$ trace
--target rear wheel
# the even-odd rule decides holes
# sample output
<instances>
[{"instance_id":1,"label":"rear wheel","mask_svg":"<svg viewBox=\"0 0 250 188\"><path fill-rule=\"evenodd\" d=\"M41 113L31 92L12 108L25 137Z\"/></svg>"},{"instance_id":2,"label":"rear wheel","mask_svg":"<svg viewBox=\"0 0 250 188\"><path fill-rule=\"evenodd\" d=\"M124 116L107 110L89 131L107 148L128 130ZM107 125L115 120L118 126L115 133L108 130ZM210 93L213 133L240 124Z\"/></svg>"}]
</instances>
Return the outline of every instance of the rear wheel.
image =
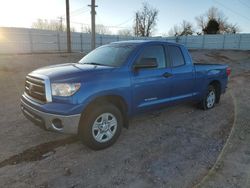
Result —
<instances>
[{"instance_id":1,"label":"rear wheel","mask_svg":"<svg viewBox=\"0 0 250 188\"><path fill-rule=\"evenodd\" d=\"M216 102L216 98L217 100L219 96L218 95L217 97L218 93L213 85L209 85L208 88L206 95L202 101L201 101L200 105L202 108L202 109L206 110L210 109L214 107Z\"/></svg>"},{"instance_id":2,"label":"rear wheel","mask_svg":"<svg viewBox=\"0 0 250 188\"><path fill-rule=\"evenodd\" d=\"M94 105L88 109L87 110L80 122L79 135L84 144L91 148L95 150L98 150L106 148L110 146L115 143L115 142L118 138L121 132L123 119L120 111L117 107L112 104L108 103L101 103L97 105Z\"/></svg>"}]
</instances>

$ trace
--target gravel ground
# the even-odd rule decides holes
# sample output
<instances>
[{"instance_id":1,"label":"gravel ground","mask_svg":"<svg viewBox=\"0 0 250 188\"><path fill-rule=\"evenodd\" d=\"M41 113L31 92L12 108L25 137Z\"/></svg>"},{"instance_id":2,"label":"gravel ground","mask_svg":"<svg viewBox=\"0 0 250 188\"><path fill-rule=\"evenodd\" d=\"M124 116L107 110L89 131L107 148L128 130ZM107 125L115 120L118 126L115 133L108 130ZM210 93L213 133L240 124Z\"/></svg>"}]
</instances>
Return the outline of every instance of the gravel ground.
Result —
<instances>
[{"instance_id":1,"label":"gravel ground","mask_svg":"<svg viewBox=\"0 0 250 188\"><path fill-rule=\"evenodd\" d=\"M224 173L220 160L224 159L224 153L238 153L241 147L235 147L231 150L223 149L223 153L219 155L227 139L233 124L248 126L249 98L248 72L250 68L250 53L237 51L191 51L193 57L196 62L227 63L233 68L233 72L228 91L222 98L221 103L211 110L207 111L198 110L193 104L185 104L146 114L131 119L130 128L122 130L122 135L114 146L102 151L92 151L85 147L74 137L42 130L26 120L20 112L19 99L23 89L25 75L35 68L47 65L68 62L74 62L81 58L82 54L47 54L25 55L8 55L0 56L0 84L2 88L1 97L0 120L0 183L2 187L191 187L197 184L202 180L201 186L212 186L221 180L221 185L227 185L223 177L216 179L217 169L222 169L221 173L225 176L233 172L229 160ZM249 162L249 140L239 127L243 139L236 136L244 145L243 155L239 158L245 162L242 168L236 164L237 168L242 169L235 179L240 181L238 185L248 177L245 163ZM244 115L245 119L240 120L241 115ZM218 168L214 167L215 161Z\"/></svg>"},{"instance_id":2,"label":"gravel ground","mask_svg":"<svg viewBox=\"0 0 250 188\"><path fill-rule=\"evenodd\" d=\"M208 174L199 185L201 187L214 187L223 188L246 187L250 187L250 122L250 118L249 114L250 110L250 83L249 85L250 77L250 72L241 74L232 78L231 83L231 87L235 89L233 89L233 98L235 102L235 119L231 135L212 170Z\"/></svg>"}]
</instances>

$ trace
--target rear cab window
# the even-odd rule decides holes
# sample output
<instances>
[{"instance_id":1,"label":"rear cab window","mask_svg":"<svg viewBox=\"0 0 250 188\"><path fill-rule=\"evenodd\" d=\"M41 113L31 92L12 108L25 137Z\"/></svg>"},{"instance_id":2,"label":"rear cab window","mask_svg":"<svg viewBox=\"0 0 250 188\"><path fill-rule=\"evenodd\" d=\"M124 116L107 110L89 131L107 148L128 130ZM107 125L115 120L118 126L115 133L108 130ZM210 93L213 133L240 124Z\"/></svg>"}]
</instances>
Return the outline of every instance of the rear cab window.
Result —
<instances>
[{"instance_id":1,"label":"rear cab window","mask_svg":"<svg viewBox=\"0 0 250 188\"><path fill-rule=\"evenodd\" d=\"M172 67L177 67L185 65L185 61L181 50L178 46L170 45L169 44L168 49L172 62Z\"/></svg>"}]
</instances>

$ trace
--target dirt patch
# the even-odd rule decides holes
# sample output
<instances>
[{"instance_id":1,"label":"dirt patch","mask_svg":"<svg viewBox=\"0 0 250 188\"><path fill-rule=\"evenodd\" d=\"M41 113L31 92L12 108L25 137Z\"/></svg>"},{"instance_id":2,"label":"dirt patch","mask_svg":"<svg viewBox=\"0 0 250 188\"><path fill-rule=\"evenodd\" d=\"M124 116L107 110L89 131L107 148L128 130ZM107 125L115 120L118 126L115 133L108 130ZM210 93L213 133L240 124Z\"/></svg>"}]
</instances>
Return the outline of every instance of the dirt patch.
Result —
<instances>
[{"instance_id":1,"label":"dirt patch","mask_svg":"<svg viewBox=\"0 0 250 188\"><path fill-rule=\"evenodd\" d=\"M28 162L41 160L46 158L55 153L55 148L57 148L61 146L65 146L65 145L74 143L77 141L77 137L76 136L72 136L61 140L57 140L41 144L30 148L16 155L12 156L9 158L1 162L0 163L0 168L1 168L7 165L16 165L23 162Z\"/></svg>"},{"instance_id":2,"label":"dirt patch","mask_svg":"<svg viewBox=\"0 0 250 188\"><path fill-rule=\"evenodd\" d=\"M228 57L224 55L223 55L219 52L212 52L214 53L210 53L206 54L206 56L210 57L218 61L223 62L231 61L232 60Z\"/></svg>"}]
</instances>

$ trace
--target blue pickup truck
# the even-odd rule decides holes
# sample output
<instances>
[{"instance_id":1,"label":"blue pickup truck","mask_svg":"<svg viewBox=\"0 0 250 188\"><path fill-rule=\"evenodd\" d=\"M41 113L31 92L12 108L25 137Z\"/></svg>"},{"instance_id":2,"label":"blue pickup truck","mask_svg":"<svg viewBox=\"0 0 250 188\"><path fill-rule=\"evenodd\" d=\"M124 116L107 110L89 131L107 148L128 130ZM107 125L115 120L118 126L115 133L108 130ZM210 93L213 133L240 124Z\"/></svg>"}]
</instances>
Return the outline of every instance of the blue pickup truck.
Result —
<instances>
[{"instance_id":1,"label":"blue pickup truck","mask_svg":"<svg viewBox=\"0 0 250 188\"><path fill-rule=\"evenodd\" d=\"M63 133L78 134L80 139L89 147L96 150L108 147L116 141L120 134L123 127L128 127L129 117L144 112L186 101L194 101L205 110L213 108L215 104L219 102L221 94L225 92L227 85L229 75L231 70L227 65L211 64L193 64L191 57L187 49L181 45L164 41L125 41L121 42L117 42L102 46L89 53L78 62L50 66L38 69L30 73L26 76L25 89L21 99L21 108L24 115L36 124L47 130L52 130Z\"/></svg>"}]
</instances>

